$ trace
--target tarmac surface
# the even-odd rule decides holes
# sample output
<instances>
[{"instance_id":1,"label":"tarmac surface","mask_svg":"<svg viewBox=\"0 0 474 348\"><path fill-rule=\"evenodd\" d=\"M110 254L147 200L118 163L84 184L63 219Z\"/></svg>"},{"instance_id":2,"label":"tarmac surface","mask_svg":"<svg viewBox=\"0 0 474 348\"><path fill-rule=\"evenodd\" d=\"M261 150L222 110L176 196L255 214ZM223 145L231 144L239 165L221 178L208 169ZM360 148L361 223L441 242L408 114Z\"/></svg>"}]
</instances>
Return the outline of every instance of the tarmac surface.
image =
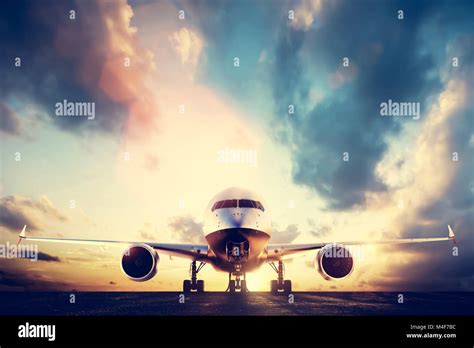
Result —
<instances>
[{"instance_id":1,"label":"tarmac surface","mask_svg":"<svg viewBox=\"0 0 474 348\"><path fill-rule=\"evenodd\" d=\"M242 315L261 316L337 316L386 315L390 316L435 315L474 315L474 292L449 292L421 293L407 292L403 293L404 303L398 303L398 292L293 292L292 296L280 294L276 295L265 292L236 293L234 294L219 292L194 293L185 295L179 292L78 292L74 293L56 292L0 292L0 315L44 315L115 316L119 315L146 316L152 315L165 316L181 316L198 315L221 316L225 315L234 316ZM70 303L72 293L75 297L75 303Z\"/></svg>"}]
</instances>

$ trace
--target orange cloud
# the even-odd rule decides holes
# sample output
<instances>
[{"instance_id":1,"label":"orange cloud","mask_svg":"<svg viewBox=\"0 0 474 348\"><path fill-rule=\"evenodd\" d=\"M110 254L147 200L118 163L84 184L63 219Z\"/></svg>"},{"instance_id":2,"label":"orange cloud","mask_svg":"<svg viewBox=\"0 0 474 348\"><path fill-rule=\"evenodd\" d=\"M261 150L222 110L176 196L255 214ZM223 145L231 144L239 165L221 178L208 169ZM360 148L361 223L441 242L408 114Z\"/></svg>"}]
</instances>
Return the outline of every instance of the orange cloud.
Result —
<instances>
[{"instance_id":1,"label":"orange cloud","mask_svg":"<svg viewBox=\"0 0 474 348\"><path fill-rule=\"evenodd\" d=\"M81 25L72 20L56 32L55 46L59 54L70 59L77 59L76 42L87 42L87 50L83 51L84 58L78 62L77 78L81 80L88 90L107 95L110 99L125 106L128 113L124 131L131 136L140 136L149 131L155 130L159 113L155 93L147 84L156 72L153 53L148 49L144 48L138 43L137 34L137 28L132 26L130 22L134 14L133 10L126 0L110 2L105 1L93 2L78 2L77 19ZM99 115L99 117L109 117L109 115Z\"/></svg>"}]
</instances>

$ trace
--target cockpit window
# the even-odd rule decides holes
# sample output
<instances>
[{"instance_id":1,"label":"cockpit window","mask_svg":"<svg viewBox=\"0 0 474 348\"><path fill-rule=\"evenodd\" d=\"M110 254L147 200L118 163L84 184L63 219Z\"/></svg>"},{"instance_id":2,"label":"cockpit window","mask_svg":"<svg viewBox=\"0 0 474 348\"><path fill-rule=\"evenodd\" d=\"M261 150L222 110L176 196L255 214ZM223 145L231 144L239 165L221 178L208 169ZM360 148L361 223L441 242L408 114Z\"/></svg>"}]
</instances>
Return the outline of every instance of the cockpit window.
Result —
<instances>
[{"instance_id":1,"label":"cockpit window","mask_svg":"<svg viewBox=\"0 0 474 348\"><path fill-rule=\"evenodd\" d=\"M239 201L239 207L242 208L256 208L255 203L257 202L250 200L246 199L242 199L240 200Z\"/></svg>"},{"instance_id":2,"label":"cockpit window","mask_svg":"<svg viewBox=\"0 0 474 348\"><path fill-rule=\"evenodd\" d=\"M235 199L231 200L227 200L223 201L223 205L222 203L221 208L236 208L237 206L237 200Z\"/></svg>"},{"instance_id":3,"label":"cockpit window","mask_svg":"<svg viewBox=\"0 0 474 348\"><path fill-rule=\"evenodd\" d=\"M240 199L242 200L238 200L238 205L240 208L254 208L258 209L262 211L265 211L263 206L260 201L255 201L247 199ZM212 208L212 211L223 208L236 208L237 206L237 201L237 200L235 199L231 200L226 200L215 202Z\"/></svg>"},{"instance_id":4,"label":"cockpit window","mask_svg":"<svg viewBox=\"0 0 474 348\"><path fill-rule=\"evenodd\" d=\"M261 202L252 200L245 199L242 199L240 200L239 201L239 207L242 208L254 208L258 209L262 211L265 211L263 205L262 206Z\"/></svg>"},{"instance_id":5,"label":"cockpit window","mask_svg":"<svg viewBox=\"0 0 474 348\"><path fill-rule=\"evenodd\" d=\"M220 209L221 208L223 203L225 202L223 201L219 201L217 202L213 205L212 210L213 211L217 209Z\"/></svg>"},{"instance_id":6,"label":"cockpit window","mask_svg":"<svg viewBox=\"0 0 474 348\"><path fill-rule=\"evenodd\" d=\"M237 200L235 199L231 200L227 200L219 201L214 204L212 208L212 211L223 208L236 208L237 206Z\"/></svg>"},{"instance_id":7,"label":"cockpit window","mask_svg":"<svg viewBox=\"0 0 474 348\"><path fill-rule=\"evenodd\" d=\"M255 207L260 210L262 211L266 211L265 210L262 204L260 204L262 203L258 201L254 201L255 205L256 205Z\"/></svg>"}]
</instances>

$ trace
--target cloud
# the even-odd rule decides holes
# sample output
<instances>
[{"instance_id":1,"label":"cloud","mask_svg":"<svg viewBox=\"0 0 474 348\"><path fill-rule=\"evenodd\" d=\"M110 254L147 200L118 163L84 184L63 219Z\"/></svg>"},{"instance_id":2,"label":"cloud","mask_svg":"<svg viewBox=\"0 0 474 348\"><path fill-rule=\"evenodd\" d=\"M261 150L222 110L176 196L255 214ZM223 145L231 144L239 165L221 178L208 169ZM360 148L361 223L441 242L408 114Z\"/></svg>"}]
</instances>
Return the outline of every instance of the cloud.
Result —
<instances>
[{"instance_id":1,"label":"cloud","mask_svg":"<svg viewBox=\"0 0 474 348\"><path fill-rule=\"evenodd\" d=\"M169 38L173 45L181 60L181 64L189 64L192 66L196 66L199 62L203 49L203 40L196 32L184 27L179 30L173 33Z\"/></svg>"},{"instance_id":2,"label":"cloud","mask_svg":"<svg viewBox=\"0 0 474 348\"><path fill-rule=\"evenodd\" d=\"M18 112L21 104L32 106L49 116L49 120L59 128L73 132L94 131L113 133L125 130L133 132L138 127L142 129L153 129L157 112L152 94L146 85L146 80L155 73L151 53L137 45L136 30L129 24L134 12L125 0L113 2L92 1L84 2L71 1L38 3L19 0L12 7L10 2L0 4L0 19L2 50L11 65L2 67L3 76L0 82L2 101ZM96 118L88 121L86 117L57 117L54 112L56 103L65 100L76 102L96 102ZM21 58L21 67L15 67L13 61L16 57ZM70 9L75 11L76 19L70 19ZM130 66L124 66L127 58L130 62Z\"/></svg>"},{"instance_id":3,"label":"cloud","mask_svg":"<svg viewBox=\"0 0 474 348\"><path fill-rule=\"evenodd\" d=\"M262 64L266 62L268 60L267 53L265 50L262 50L260 54L258 59L258 63Z\"/></svg>"},{"instance_id":4,"label":"cloud","mask_svg":"<svg viewBox=\"0 0 474 348\"><path fill-rule=\"evenodd\" d=\"M299 227L295 224L290 224L283 230L273 229L272 236L270 242L271 243L280 244L293 242L300 234L301 233L298 228Z\"/></svg>"},{"instance_id":5,"label":"cloud","mask_svg":"<svg viewBox=\"0 0 474 348\"><path fill-rule=\"evenodd\" d=\"M410 245L387 248L379 257L378 264L388 270L369 276L369 284L383 290L391 290L395 289L423 291L442 290L472 290L474 286L474 272L472 268L474 257L472 226L474 222L474 197L471 188L474 178L474 157L465 154L473 153L470 143L473 127L466 127L471 121L474 105L470 97L474 92L474 82L468 77L474 66L474 46L469 44L473 36L460 35L453 39L446 54L446 61L450 61L455 49L457 55L472 58L463 60L463 65L456 68L445 65L440 68L443 81L443 89L435 96L421 124L411 136L406 134L401 140L406 149L395 146L391 147L377 167L378 176L387 184L388 191L372 198L389 209L403 202L400 209L395 208L395 215L392 220L392 229L400 231L398 236L408 238L446 236L448 223L452 226L456 234L457 245L445 242ZM460 155L457 161L452 157L455 151ZM458 248L456 256L454 248Z\"/></svg>"},{"instance_id":6,"label":"cloud","mask_svg":"<svg viewBox=\"0 0 474 348\"><path fill-rule=\"evenodd\" d=\"M143 239L147 241L152 241L157 239L154 231L151 224L147 222L144 225L138 232L139 232L139 236Z\"/></svg>"},{"instance_id":7,"label":"cloud","mask_svg":"<svg viewBox=\"0 0 474 348\"><path fill-rule=\"evenodd\" d=\"M400 132L401 120L380 117L379 103L388 99L420 102L423 108L428 97L439 89L439 77L430 73L435 65L435 53L427 50L420 54L422 24L432 11L430 4L405 5L406 12L410 12L410 19L401 24L395 17L396 10L383 3L367 1L355 3L339 2L321 9L319 26L314 30L304 31L285 27L281 29L275 49L276 58L273 70L273 97L276 107L278 131L277 138L293 148L293 182L312 188L327 200L329 209L345 209L366 204L366 193L383 191L387 189L374 173L374 169L387 149L386 136ZM313 84L337 88L337 92L330 93L311 110L309 96ZM296 112L290 119L287 110L289 104L295 104ZM341 66L344 56L349 58L350 66L346 70ZM349 162L343 161L343 152L349 152Z\"/></svg>"},{"instance_id":8,"label":"cloud","mask_svg":"<svg viewBox=\"0 0 474 348\"><path fill-rule=\"evenodd\" d=\"M37 256L37 260L41 261L52 262L62 262L60 258L56 256L51 255L43 252L38 252ZM30 259L33 257L26 257L24 258Z\"/></svg>"},{"instance_id":9,"label":"cloud","mask_svg":"<svg viewBox=\"0 0 474 348\"><path fill-rule=\"evenodd\" d=\"M53 205L46 196L42 196L38 201L31 198L15 195L0 198L0 226L2 226L14 233L18 233L24 225L27 225L29 229L34 231L41 229L44 221L54 220L62 222L67 221L67 218L56 208Z\"/></svg>"},{"instance_id":10,"label":"cloud","mask_svg":"<svg viewBox=\"0 0 474 348\"><path fill-rule=\"evenodd\" d=\"M0 103L0 130L7 134L14 135L20 135L22 132L21 123L19 118L16 112L12 111L5 103Z\"/></svg>"},{"instance_id":11,"label":"cloud","mask_svg":"<svg viewBox=\"0 0 474 348\"><path fill-rule=\"evenodd\" d=\"M292 28L300 30L306 30L310 29L314 22L317 16L320 12L323 6L323 0L302 0L294 10L294 19L290 20L289 24Z\"/></svg>"},{"instance_id":12,"label":"cloud","mask_svg":"<svg viewBox=\"0 0 474 348\"><path fill-rule=\"evenodd\" d=\"M2 269L0 272L0 290L14 291L18 290L37 291L66 291L71 289L72 284L68 284L64 282L57 282L46 279L40 274L25 271L21 269L18 269L13 272L9 270Z\"/></svg>"},{"instance_id":13,"label":"cloud","mask_svg":"<svg viewBox=\"0 0 474 348\"><path fill-rule=\"evenodd\" d=\"M308 224L310 227L309 233L313 236L318 237L323 237L329 234L331 234L330 233L332 229L330 225L322 224L318 224L312 219L308 219Z\"/></svg>"},{"instance_id":14,"label":"cloud","mask_svg":"<svg viewBox=\"0 0 474 348\"><path fill-rule=\"evenodd\" d=\"M352 65L353 66L345 67L339 67L334 73L330 74L328 78L330 87L334 89L336 89L341 87L355 78L357 74L357 68Z\"/></svg>"},{"instance_id":15,"label":"cloud","mask_svg":"<svg viewBox=\"0 0 474 348\"><path fill-rule=\"evenodd\" d=\"M371 279L371 283L381 285L386 289L409 289L415 291L472 291L474 287L474 272L472 268L474 261L474 251L472 247L474 240L472 233L472 226L474 222L473 211L457 217L453 225L456 235L457 245L450 243L440 244L407 246L401 255L396 253L393 257L402 257L405 261L398 263L394 262L393 267L390 271L391 276L387 276L380 278L375 277ZM411 231L420 231L422 235L433 235L433 231L440 230L447 233L447 226L442 222L438 221L427 226L415 225L410 226ZM453 253L453 246L458 248L457 257Z\"/></svg>"},{"instance_id":16,"label":"cloud","mask_svg":"<svg viewBox=\"0 0 474 348\"><path fill-rule=\"evenodd\" d=\"M38 255L38 260L52 262L61 262L61 260L59 257L48 254L47 253L39 252Z\"/></svg>"},{"instance_id":17,"label":"cloud","mask_svg":"<svg viewBox=\"0 0 474 348\"><path fill-rule=\"evenodd\" d=\"M168 224L172 231L174 237L178 240L184 243L201 244L205 243L203 232L203 227L201 223L197 223L194 218L188 215L189 216L179 216L172 218Z\"/></svg>"},{"instance_id":18,"label":"cloud","mask_svg":"<svg viewBox=\"0 0 474 348\"><path fill-rule=\"evenodd\" d=\"M474 103L467 97L474 92L472 84L474 28L463 6L451 8L444 2L426 2L414 6L404 3L401 8L411 16L402 23L393 20L398 5L366 1L353 5L336 1L319 12L319 24L311 30L290 31L282 29L275 49L276 55L273 71L273 98L275 102L277 139L293 150L293 181L314 189L327 203L327 208L348 212L324 212L352 224L358 220L361 213L362 226L375 233L378 228L391 231L388 238L443 236L447 234L447 223L451 224L465 245L457 258L453 256L450 243L432 243L414 246L398 246L379 252L373 264L357 265L355 274L344 284L350 288L357 285L363 275L370 283L369 289L391 290L396 289L429 290L468 290L474 287L472 266L474 252L471 239L474 210L474 158L472 154L472 118ZM384 119L379 116L378 104L386 99L421 102L421 121L415 122L404 119ZM308 93L314 88L327 91L314 107L309 108ZM349 57L352 72L341 67L342 57ZM435 35L440 24L448 29L442 38ZM287 116L288 104L296 104L295 116ZM456 68L451 66L453 56L464 62ZM376 32L362 23L369 21L369 12ZM346 150L350 156L349 162L342 162L342 154ZM453 152L459 153L459 161L453 161ZM349 27L339 23L352 23Z\"/></svg>"},{"instance_id":19,"label":"cloud","mask_svg":"<svg viewBox=\"0 0 474 348\"><path fill-rule=\"evenodd\" d=\"M156 155L151 154L147 154L147 155L145 158L145 162L143 166L146 169L152 172L154 172L158 170L159 168L159 160Z\"/></svg>"}]
</instances>

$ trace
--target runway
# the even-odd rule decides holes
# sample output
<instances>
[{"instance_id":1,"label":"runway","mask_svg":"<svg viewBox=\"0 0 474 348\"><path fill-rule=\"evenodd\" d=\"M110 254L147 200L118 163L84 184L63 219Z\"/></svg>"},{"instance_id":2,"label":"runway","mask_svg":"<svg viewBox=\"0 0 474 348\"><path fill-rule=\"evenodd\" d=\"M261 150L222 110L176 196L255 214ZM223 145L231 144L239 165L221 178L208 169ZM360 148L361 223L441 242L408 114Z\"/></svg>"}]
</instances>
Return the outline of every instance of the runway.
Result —
<instances>
[{"instance_id":1,"label":"runway","mask_svg":"<svg viewBox=\"0 0 474 348\"><path fill-rule=\"evenodd\" d=\"M254 292L242 294L233 294L218 292L195 293L184 295L178 292L79 292L75 293L53 292L1 292L0 297L0 315L49 315L94 316L140 315L147 316L155 315L162 316L191 316L198 315L221 316L225 315L234 316L246 315L257 316L339 316L385 315L389 316L420 315L474 315L474 292L401 293L404 297L404 303L398 303L399 292L293 292L293 297L285 295L275 295L265 292ZM70 302L73 293L75 303Z\"/></svg>"}]
</instances>

